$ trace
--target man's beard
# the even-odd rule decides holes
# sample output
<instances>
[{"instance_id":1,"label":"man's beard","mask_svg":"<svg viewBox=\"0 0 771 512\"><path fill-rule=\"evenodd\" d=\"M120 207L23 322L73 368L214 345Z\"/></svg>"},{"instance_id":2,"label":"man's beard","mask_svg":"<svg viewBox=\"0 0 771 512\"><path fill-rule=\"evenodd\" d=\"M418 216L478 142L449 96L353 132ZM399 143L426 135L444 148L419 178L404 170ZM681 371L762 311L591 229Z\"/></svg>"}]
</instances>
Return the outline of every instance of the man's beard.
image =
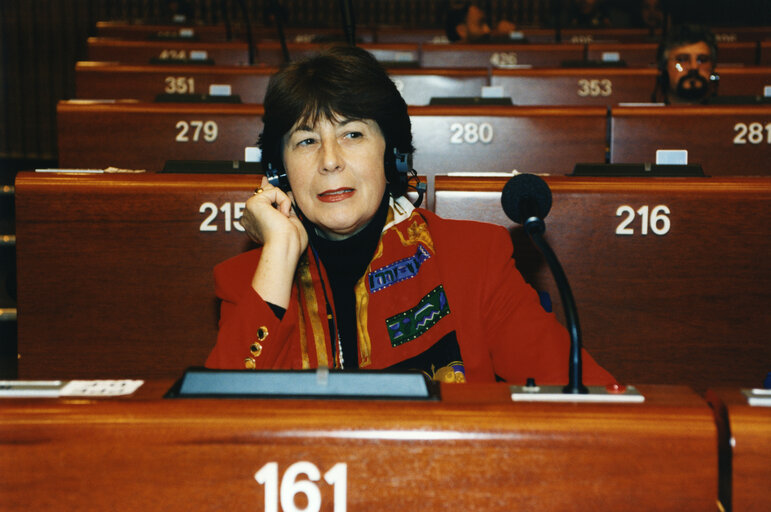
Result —
<instances>
[{"instance_id":1,"label":"man's beard","mask_svg":"<svg viewBox=\"0 0 771 512\"><path fill-rule=\"evenodd\" d=\"M710 85L708 81L694 69L692 69L685 75L679 79L676 87L675 94L682 99L692 101L705 99L710 92Z\"/></svg>"}]
</instances>

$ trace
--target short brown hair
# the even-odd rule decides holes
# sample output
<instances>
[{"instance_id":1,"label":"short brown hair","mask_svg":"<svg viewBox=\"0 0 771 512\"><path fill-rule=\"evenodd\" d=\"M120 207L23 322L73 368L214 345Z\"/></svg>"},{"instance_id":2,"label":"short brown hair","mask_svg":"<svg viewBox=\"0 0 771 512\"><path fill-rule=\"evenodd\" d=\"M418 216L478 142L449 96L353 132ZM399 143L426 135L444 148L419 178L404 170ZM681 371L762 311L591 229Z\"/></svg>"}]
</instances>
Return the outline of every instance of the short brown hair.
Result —
<instances>
[{"instance_id":1,"label":"short brown hair","mask_svg":"<svg viewBox=\"0 0 771 512\"><path fill-rule=\"evenodd\" d=\"M353 119L372 119L377 123L386 141L385 167L387 181L392 185L400 182L394 165L388 165L395 149L402 153L413 153L411 124L406 104L385 70L372 54L358 47L335 46L309 57L291 63L271 77L264 100L263 130L259 142L262 152L262 160L265 167L269 164L275 169L283 169L282 142L284 135L300 120L307 121L312 127L319 118L333 119L337 116ZM406 188L402 189L390 189L393 195L404 195Z\"/></svg>"}]
</instances>

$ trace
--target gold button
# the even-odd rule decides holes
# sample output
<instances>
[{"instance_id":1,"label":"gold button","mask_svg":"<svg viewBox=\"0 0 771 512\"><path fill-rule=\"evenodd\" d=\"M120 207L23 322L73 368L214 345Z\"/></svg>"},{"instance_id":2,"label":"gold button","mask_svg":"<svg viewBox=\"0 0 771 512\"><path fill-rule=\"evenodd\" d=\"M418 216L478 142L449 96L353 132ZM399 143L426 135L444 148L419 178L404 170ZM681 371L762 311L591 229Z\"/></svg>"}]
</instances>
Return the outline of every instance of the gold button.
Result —
<instances>
[{"instance_id":1,"label":"gold button","mask_svg":"<svg viewBox=\"0 0 771 512\"><path fill-rule=\"evenodd\" d=\"M250 347L250 351L253 357L258 357L261 355L262 349L262 345L258 342L254 342Z\"/></svg>"},{"instance_id":2,"label":"gold button","mask_svg":"<svg viewBox=\"0 0 771 512\"><path fill-rule=\"evenodd\" d=\"M244 361L245 368L250 369L255 369L256 366L255 361L254 359L250 358L246 358Z\"/></svg>"},{"instance_id":3,"label":"gold button","mask_svg":"<svg viewBox=\"0 0 771 512\"><path fill-rule=\"evenodd\" d=\"M263 341L267 338L268 334L268 330L266 326L261 326L257 331L257 337L259 341Z\"/></svg>"}]
</instances>

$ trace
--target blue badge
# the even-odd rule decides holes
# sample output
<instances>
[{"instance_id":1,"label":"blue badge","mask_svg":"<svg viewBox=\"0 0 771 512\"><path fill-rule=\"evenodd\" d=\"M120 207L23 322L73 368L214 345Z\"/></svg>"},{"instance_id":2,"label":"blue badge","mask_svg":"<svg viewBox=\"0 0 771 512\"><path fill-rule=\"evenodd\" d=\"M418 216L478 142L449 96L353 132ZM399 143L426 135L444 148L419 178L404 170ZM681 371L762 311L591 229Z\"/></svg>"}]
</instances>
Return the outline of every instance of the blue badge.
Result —
<instances>
[{"instance_id":1,"label":"blue badge","mask_svg":"<svg viewBox=\"0 0 771 512\"><path fill-rule=\"evenodd\" d=\"M439 285L424 297L420 301L415 307L386 319L389 337L394 348L417 338L426 332L442 318L450 312L443 286Z\"/></svg>"},{"instance_id":2,"label":"blue badge","mask_svg":"<svg viewBox=\"0 0 771 512\"><path fill-rule=\"evenodd\" d=\"M373 293L384 289L394 284L416 276L423 262L430 258L431 256L427 249L422 245L418 245L415 255L395 262L377 270L373 271L368 275L370 292Z\"/></svg>"}]
</instances>

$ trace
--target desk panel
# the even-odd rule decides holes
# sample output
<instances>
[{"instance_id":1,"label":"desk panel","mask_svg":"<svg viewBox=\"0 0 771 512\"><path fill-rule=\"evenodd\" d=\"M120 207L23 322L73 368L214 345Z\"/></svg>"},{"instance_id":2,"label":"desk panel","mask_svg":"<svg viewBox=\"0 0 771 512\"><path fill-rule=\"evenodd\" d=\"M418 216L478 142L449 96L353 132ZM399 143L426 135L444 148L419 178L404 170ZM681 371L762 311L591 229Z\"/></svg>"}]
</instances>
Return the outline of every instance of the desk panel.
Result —
<instances>
[{"instance_id":1,"label":"desk panel","mask_svg":"<svg viewBox=\"0 0 771 512\"><path fill-rule=\"evenodd\" d=\"M706 396L715 413L721 444L720 460L721 482L720 489L721 501L731 505L734 511L760 512L767 510L771 501L771 490L768 485L771 478L771 407L749 406L746 398L739 389L719 388L709 390Z\"/></svg>"},{"instance_id":2,"label":"desk panel","mask_svg":"<svg viewBox=\"0 0 771 512\"><path fill-rule=\"evenodd\" d=\"M75 509L80 510L270 510L280 494L288 501L303 485L319 498L320 509L381 511L435 510L449 506L463 511L554 511L567 510L682 511L715 510L717 475L714 423L706 403L685 388L642 386L647 403L636 405L513 404L503 385L444 387L441 402L418 403L371 401L204 400L160 401L158 387L142 389L134 400L4 400L0 406L0 445L12 464L0 464L0 480L5 510ZM291 471L319 471L317 476L298 475L295 489ZM307 502L298 497L297 507Z\"/></svg>"},{"instance_id":3,"label":"desk panel","mask_svg":"<svg viewBox=\"0 0 771 512\"><path fill-rule=\"evenodd\" d=\"M508 68L519 66L557 67L564 61L574 61L583 59L584 46L579 44L522 44L518 45L458 44L423 44L421 62L423 67L479 67Z\"/></svg>"},{"instance_id":4,"label":"desk panel","mask_svg":"<svg viewBox=\"0 0 771 512\"><path fill-rule=\"evenodd\" d=\"M771 355L767 334L771 328L771 269L764 259L771 249L771 178L714 178L618 179L547 177L555 199L547 221L546 237L560 258L577 303L584 344L594 358L623 382L682 383L703 390L712 385L759 386L766 374ZM554 311L562 318L562 305L547 266L524 232L505 216L500 205L500 193L507 180L503 178L469 178L436 176L434 209L439 216L493 222L507 227L512 232L518 268L536 289L547 291L554 302Z\"/></svg>"},{"instance_id":5,"label":"desk panel","mask_svg":"<svg viewBox=\"0 0 771 512\"><path fill-rule=\"evenodd\" d=\"M496 69L492 71L491 84L501 86L505 96L511 97L515 105L611 105L624 102L649 102L658 74L655 69L597 68L576 69L564 68L550 69L506 70Z\"/></svg>"},{"instance_id":6,"label":"desk panel","mask_svg":"<svg viewBox=\"0 0 771 512\"><path fill-rule=\"evenodd\" d=\"M263 107L259 105L209 104L159 104L128 102L110 103L63 101L57 107L59 166L65 168L94 168L101 169L111 166L127 169L161 170L166 160L244 160L244 147L255 146L262 128Z\"/></svg>"},{"instance_id":7,"label":"desk panel","mask_svg":"<svg viewBox=\"0 0 771 512\"><path fill-rule=\"evenodd\" d=\"M278 71L278 68L234 66L147 65L129 65L112 62L81 61L77 63L75 69L76 97L82 99L124 99L129 98L152 103L159 94L208 94L210 85L230 85L232 95L238 95L243 103L261 104L271 75Z\"/></svg>"},{"instance_id":8,"label":"desk panel","mask_svg":"<svg viewBox=\"0 0 771 512\"><path fill-rule=\"evenodd\" d=\"M512 171L563 174L571 172L576 162L604 162L606 147L606 109L602 107L519 107L498 106L494 107L414 107L410 109L415 147L414 166L420 174L428 177L430 207L434 175L449 172L470 172L483 173Z\"/></svg>"},{"instance_id":9,"label":"desk panel","mask_svg":"<svg viewBox=\"0 0 771 512\"><path fill-rule=\"evenodd\" d=\"M716 106L702 107L696 106L680 107L669 106L665 107L614 107L611 113L610 162L615 163L632 163L655 162L656 149L688 149L688 163L700 163L707 175L768 175L771 171L771 106Z\"/></svg>"},{"instance_id":10,"label":"desk panel","mask_svg":"<svg viewBox=\"0 0 771 512\"><path fill-rule=\"evenodd\" d=\"M16 181L18 311L19 374L20 378L175 377L190 365L202 365L216 341L219 307L214 296L213 266L252 247L236 222L248 197L259 182L260 176L155 174L74 175L21 173Z\"/></svg>"}]
</instances>

